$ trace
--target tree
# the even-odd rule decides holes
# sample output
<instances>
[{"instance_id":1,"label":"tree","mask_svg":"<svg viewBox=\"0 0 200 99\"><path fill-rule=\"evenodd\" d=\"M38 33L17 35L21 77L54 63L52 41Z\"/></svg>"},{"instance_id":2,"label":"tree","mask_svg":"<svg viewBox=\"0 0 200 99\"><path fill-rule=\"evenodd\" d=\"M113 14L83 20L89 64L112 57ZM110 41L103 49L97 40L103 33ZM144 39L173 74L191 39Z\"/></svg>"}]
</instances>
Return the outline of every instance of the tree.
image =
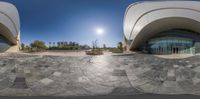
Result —
<instances>
[{"instance_id":1,"label":"tree","mask_svg":"<svg viewBox=\"0 0 200 99\"><path fill-rule=\"evenodd\" d=\"M90 48L90 46L88 45L80 45L80 49L85 50L91 49Z\"/></svg>"},{"instance_id":2,"label":"tree","mask_svg":"<svg viewBox=\"0 0 200 99\"><path fill-rule=\"evenodd\" d=\"M69 45L70 46L72 46L72 42L70 40Z\"/></svg>"},{"instance_id":3,"label":"tree","mask_svg":"<svg viewBox=\"0 0 200 99\"><path fill-rule=\"evenodd\" d=\"M78 47L79 47L79 43L76 43L75 46Z\"/></svg>"},{"instance_id":4,"label":"tree","mask_svg":"<svg viewBox=\"0 0 200 99\"><path fill-rule=\"evenodd\" d=\"M122 52L123 49L123 45L122 42L119 42L118 45L118 50L119 48Z\"/></svg>"},{"instance_id":5,"label":"tree","mask_svg":"<svg viewBox=\"0 0 200 99\"><path fill-rule=\"evenodd\" d=\"M72 42L72 46L75 46L76 44L76 42Z\"/></svg>"},{"instance_id":6,"label":"tree","mask_svg":"<svg viewBox=\"0 0 200 99\"><path fill-rule=\"evenodd\" d=\"M25 48L25 44L23 42L21 45L21 50L24 50Z\"/></svg>"},{"instance_id":7,"label":"tree","mask_svg":"<svg viewBox=\"0 0 200 99\"><path fill-rule=\"evenodd\" d=\"M27 45L26 44L25 49L29 49L28 50L31 48Z\"/></svg>"},{"instance_id":8,"label":"tree","mask_svg":"<svg viewBox=\"0 0 200 99\"><path fill-rule=\"evenodd\" d=\"M68 46L68 42L65 41L64 44L64 46Z\"/></svg>"},{"instance_id":9,"label":"tree","mask_svg":"<svg viewBox=\"0 0 200 99\"><path fill-rule=\"evenodd\" d=\"M31 49L27 44L24 49L26 51L30 51Z\"/></svg>"},{"instance_id":10,"label":"tree","mask_svg":"<svg viewBox=\"0 0 200 99\"><path fill-rule=\"evenodd\" d=\"M97 49L98 45L98 40L97 39L94 41L92 41L92 45L93 49Z\"/></svg>"},{"instance_id":11,"label":"tree","mask_svg":"<svg viewBox=\"0 0 200 99\"><path fill-rule=\"evenodd\" d=\"M37 40L35 41L34 42L30 44L31 48L36 48L37 51L42 50L48 49L47 48L44 42L42 41Z\"/></svg>"}]
</instances>

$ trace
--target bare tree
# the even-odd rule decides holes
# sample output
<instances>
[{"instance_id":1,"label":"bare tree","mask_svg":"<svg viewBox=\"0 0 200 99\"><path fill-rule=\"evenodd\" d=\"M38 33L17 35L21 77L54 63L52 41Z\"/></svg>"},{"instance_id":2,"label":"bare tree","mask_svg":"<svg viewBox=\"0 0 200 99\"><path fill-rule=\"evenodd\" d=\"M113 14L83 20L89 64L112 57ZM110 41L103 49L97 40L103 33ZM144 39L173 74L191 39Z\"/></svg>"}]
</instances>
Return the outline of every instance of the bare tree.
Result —
<instances>
[{"instance_id":1,"label":"bare tree","mask_svg":"<svg viewBox=\"0 0 200 99\"><path fill-rule=\"evenodd\" d=\"M94 41L92 41L92 45L93 49L97 49L98 47L98 40L97 39Z\"/></svg>"}]
</instances>

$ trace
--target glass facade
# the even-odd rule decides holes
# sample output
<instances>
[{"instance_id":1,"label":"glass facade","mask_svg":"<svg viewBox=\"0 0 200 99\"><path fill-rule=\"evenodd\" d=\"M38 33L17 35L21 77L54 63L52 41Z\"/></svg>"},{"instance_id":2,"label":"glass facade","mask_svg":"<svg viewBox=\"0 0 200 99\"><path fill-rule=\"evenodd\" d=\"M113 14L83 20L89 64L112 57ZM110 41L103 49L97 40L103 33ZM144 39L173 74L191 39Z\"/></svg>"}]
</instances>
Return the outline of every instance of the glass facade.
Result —
<instances>
[{"instance_id":1,"label":"glass facade","mask_svg":"<svg viewBox=\"0 0 200 99\"><path fill-rule=\"evenodd\" d=\"M193 40L185 38L175 37L164 37L160 38L157 38L150 40L148 44L149 44L150 49L150 53L155 54L193 54L195 51L193 47L194 42L193 41Z\"/></svg>"},{"instance_id":2,"label":"glass facade","mask_svg":"<svg viewBox=\"0 0 200 99\"><path fill-rule=\"evenodd\" d=\"M10 45L4 37L0 35L0 53L4 52L9 49L11 45Z\"/></svg>"},{"instance_id":3,"label":"glass facade","mask_svg":"<svg viewBox=\"0 0 200 99\"><path fill-rule=\"evenodd\" d=\"M171 30L159 33L150 39L143 45L141 49L144 51L147 51L148 53L155 54L194 54L200 52L200 34L195 32L186 30L177 29L175 30Z\"/></svg>"}]
</instances>

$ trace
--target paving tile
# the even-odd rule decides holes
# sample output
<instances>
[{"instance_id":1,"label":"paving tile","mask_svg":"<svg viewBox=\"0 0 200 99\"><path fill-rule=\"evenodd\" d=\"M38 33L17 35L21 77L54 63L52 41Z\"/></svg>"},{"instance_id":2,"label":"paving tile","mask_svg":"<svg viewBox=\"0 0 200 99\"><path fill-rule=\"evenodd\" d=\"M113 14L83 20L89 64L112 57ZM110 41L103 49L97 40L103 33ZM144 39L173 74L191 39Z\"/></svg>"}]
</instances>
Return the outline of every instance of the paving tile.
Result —
<instances>
[{"instance_id":1,"label":"paving tile","mask_svg":"<svg viewBox=\"0 0 200 99\"><path fill-rule=\"evenodd\" d=\"M61 76L62 73L60 72L54 72L53 75L58 77Z\"/></svg>"},{"instance_id":2,"label":"paving tile","mask_svg":"<svg viewBox=\"0 0 200 99\"><path fill-rule=\"evenodd\" d=\"M140 86L148 83L152 81L151 80L144 78L140 78L132 81L130 81L133 86Z\"/></svg>"},{"instance_id":3,"label":"paving tile","mask_svg":"<svg viewBox=\"0 0 200 99\"><path fill-rule=\"evenodd\" d=\"M45 78L39 81L45 85L48 85L52 83L53 81L54 83L54 81L48 78Z\"/></svg>"},{"instance_id":4,"label":"paving tile","mask_svg":"<svg viewBox=\"0 0 200 99\"><path fill-rule=\"evenodd\" d=\"M115 76L127 76L126 71L125 70L115 69L114 68L112 75Z\"/></svg>"},{"instance_id":5,"label":"paving tile","mask_svg":"<svg viewBox=\"0 0 200 99\"><path fill-rule=\"evenodd\" d=\"M149 93L150 92L154 93L171 94L194 93L200 91L200 87L198 87L200 84L200 67L199 56L192 57L187 59L174 60L170 60L159 58L151 55L135 54L134 55L114 56L105 56L103 55L98 57L94 56L92 58L88 56L82 57L70 57L48 56L35 56L17 55L14 57L13 55L7 56L11 58L9 59L5 58L4 63L7 65L0 69L0 78L3 78L0 81L0 90L12 86L14 80L9 79L5 80L6 76L14 78L19 71L11 72L14 65L16 65L21 68L21 77L26 77L23 75L31 74L30 76L26 76L27 85L32 89L31 95L50 95L50 94L67 96L68 95L91 95L124 94L137 94L138 90ZM15 94L14 90L18 88L10 88L10 94ZM21 86L25 81L20 80L15 82L21 82ZM28 94L24 91L22 91L18 94ZM94 60L89 63L89 59ZM0 66L2 61L4 60L0 60Z\"/></svg>"},{"instance_id":6,"label":"paving tile","mask_svg":"<svg viewBox=\"0 0 200 99\"><path fill-rule=\"evenodd\" d=\"M139 68L134 69L133 73L134 71L134 74L139 75L148 71L152 69L148 68L143 68L139 67Z\"/></svg>"},{"instance_id":7,"label":"paving tile","mask_svg":"<svg viewBox=\"0 0 200 99\"><path fill-rule=\"evenodd\" d=\"M180 87L179 86L177 82L173 81L166 81L163 83L164 84L159 87L158 88L156 93L164 94L168 93L169 94L185 94L186 92Z\"/></svg>"},{"instance_id":8,"label":"paving tile","mask_svg":"<svg viewBox=\"0 0 200 99\"><path fill-rule=\"evenodd\" d=\"M0 73L5 73L8 68L6 67L4 67L0 69Z\"/></svg>"},{"instance_id":9,"label":"paving tile","mask_svg":"<svg viewBox=\"0 0 200 99\"><path fill-rule=\"evenodd\" d=\"M32 72L30 70L26 70L25 68L24 73L27 74Z\"/></svg>"},{"instance_id":10,"label":"paving tile","mask_svg":"<svg viewBox=\"0 0 200 99\"><path fill-rule=\"evenodd\" d=\"M195 72L200 72L200 66L197 67L193 69Z\"/></svg>"},{"instance_id":11,"label":"paving tile","mask_svg":"<svg viewBox=\"0 0 200 99\"><path fill-rule=\"evenodd\" d=\"M191 68L194 66L190 64L191 65L187 65L186 67Z\"/></svg>"},{"instance_id":12,"label":"paving tile","mask_svg":"<svg viewBox=\"0 0 200 99\"><path fill-rule=\"evenodd\" d=\"M134 81L138 79L139 78L135 75L129 75L128 78L130 81Z\"/></svg>"},{"instance_id":13,"label":"paving tile","mask_svg":"<svg viewBox=\"0 0 200 99\"><path fill-rule=\"evenodd\" d=\"M79 77L78 80L80 82L88 82L90 80L88 78L83 76L84 77Z\"/></svg>"},{"instance_id":14,"label":"paving tile","mask_svg":"<svg viewBox=\"0 0 200 99\"><path fill-rule=\"evenodd\" d=\"M194 77L192 80L195 86L197 83L200 83L200 78Z\"/></svg>"},{"instance_id":15,"label":"paving tile","mask_svg":"<svg viewBox=\"0 0 200 99\"><path fill-rule=\"evenodd\" d=\"M178 68L180 66L178 65L173 65L174 68Z\"/></svg>"},{"instance_id":16,"label":"paving tile","mask_svg":"<svg viewBox=\"0 0 200 99\"><path fill-rule=\"evenodd\" d=\"M193 84L193 81L191 80L186 80L184 81L179 81L178 84L180 87L181 88L185 91L185 92L190 93L194 92L195 90L194 91L195 88Z\"/></svg>"}]
</instances>

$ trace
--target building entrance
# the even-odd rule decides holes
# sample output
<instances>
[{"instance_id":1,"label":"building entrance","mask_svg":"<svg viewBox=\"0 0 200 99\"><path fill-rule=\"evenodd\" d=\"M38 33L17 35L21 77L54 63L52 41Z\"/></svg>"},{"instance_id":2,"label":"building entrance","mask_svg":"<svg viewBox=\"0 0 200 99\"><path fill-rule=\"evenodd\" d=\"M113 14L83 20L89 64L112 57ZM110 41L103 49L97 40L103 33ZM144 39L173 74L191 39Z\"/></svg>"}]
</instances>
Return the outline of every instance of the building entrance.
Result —
<instances>
[{"instance_id":1,"label":"building entrance","mask_svg":"<svg viewBox=\"0 0 200 99\"><path fill-rule=\"evenodd\" d=\"M190 39L185 38L173 37L163 37L161 38L157 38L151 39L148 43L150 53L155 54L193 54L195 51L193 47L193 41Z\"/></svg>"},{"instance_id":2,"label":"building entrance","mask_svg":"<svg viewBox=\"0 0 200 99\"><path fill-rule=\"evenodd\" d=\"M179 53L179 49L177 48L173 48L173 54L178 54Z\"/></svg>"}]
</instances>

